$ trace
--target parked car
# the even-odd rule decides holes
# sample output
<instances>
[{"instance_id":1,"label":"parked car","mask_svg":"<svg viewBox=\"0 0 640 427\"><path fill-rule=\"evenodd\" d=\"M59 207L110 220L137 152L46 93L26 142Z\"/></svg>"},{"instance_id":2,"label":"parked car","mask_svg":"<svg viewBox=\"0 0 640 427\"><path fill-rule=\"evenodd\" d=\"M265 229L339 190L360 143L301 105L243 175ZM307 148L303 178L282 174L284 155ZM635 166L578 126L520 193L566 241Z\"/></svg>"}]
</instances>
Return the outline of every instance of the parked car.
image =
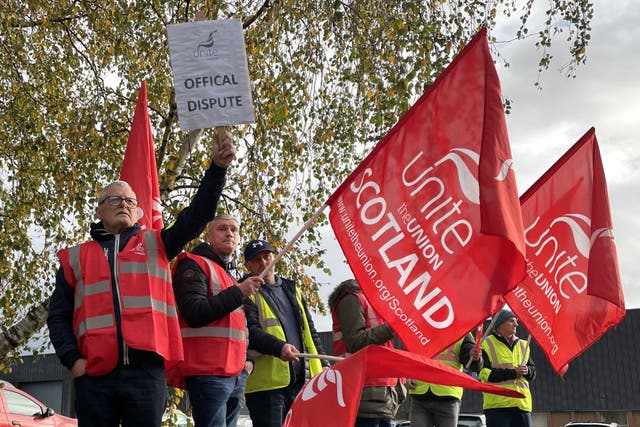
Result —
<instances>
[{"instance_id":1,"label":"parked car","mask_svg":"<svg viewBox=\"0 0 640 427\"><path fill-rule=\"evenodd\" d=\"M486 420L485 415L481 414L469 414L461 413L458 417L458 427L486 427Z\"/></svg>"},{"instance_id":2,"label":"parked car","mask_svg":"<svg viewBox=\"0 0 640 427\"><path fill-rule=\"evenodd\" d=\"M71 418L54 413L53 409L45 405L32 396L25 392L14 387L8 382L0 380L0 426L7 426L38 427L48 426L63 427L76 427L78 424L76 419Z\"/></svg>"},{"instance_id":3,"label":"parked car","mask_svg":"<svg viewBox=\"0 0 640 427\"><path fill-rule=\"evenodd\" d=\"M620 426L616 423L594 422L571 422L567 424L566 423L565 427L618 427Z\"/></svg>"}]
</instances>

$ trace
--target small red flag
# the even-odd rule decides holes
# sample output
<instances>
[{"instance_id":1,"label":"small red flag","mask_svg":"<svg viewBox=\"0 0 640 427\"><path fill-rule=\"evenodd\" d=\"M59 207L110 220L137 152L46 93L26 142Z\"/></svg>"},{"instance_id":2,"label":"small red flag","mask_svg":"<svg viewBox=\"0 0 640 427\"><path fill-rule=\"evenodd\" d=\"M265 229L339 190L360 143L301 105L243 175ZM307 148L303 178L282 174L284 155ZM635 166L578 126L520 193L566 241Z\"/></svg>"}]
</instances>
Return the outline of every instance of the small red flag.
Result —
<instances>
[{"instance_id":1,"label":"small red flag","mask_svg":"<svg viewBox=\"0 0 640 427\"><path fill-rule=\"evenodd\" d=\"M498 78L488 46L486 32L483 28L470 42L450 65L327 201L331 209L330 222L353 272L368 300L398 335L408 350L429 356L438 354L490 315L498 299L511 290L523 279L525 270L523 230L515 177L510 167L512 162Z\"/></svg>"},{"instance_id":2,"label":"small red flag","mask_svg":"<svg viewBox=\"0 0 640 427\"><path fill-rule=\"evenodd\" d=\"M136 194L139 204L139 214L138 223L144 229L162 229L163 223L154 146L147 106L147 95L146 82L143 81L140 89L120 175L120 179L129 183Z\"/></svg>"},{"instance_id":3,"label":"small red flag","mask_svg":"<svg viewBox=\"0 0 640 427\"><path fill-rule=\"evenodd\" d=\"M483 333L483 325L482 323L477 327L476 334L476 339L475 348L477 352L481 352L481 348Z\"/></svg>"},{"instance_id":4,"label":"small red flag","mask_svg":"<svg viewBox=\"0 0 640 427\"><path fill-rule=\"evenodd\" d=\"M618 269L618 264L605 177L595 132L593 127L571 148L521 197L521 201L527 251L527 278L504 298L547 356L554 370L561 376L566 372L567 364L594 343L608 330L619 323L625 316L625 306Z\"/></svg>"},{"instance_id":5,"label":"small red flag","mask_svg":"<svg viewBox=\"0 0 640 427\"><path fill-rule=\"evenodd\" d=\"M369 345L326 370L308 381L296 398L285 420L283 427L303 427L354 426L364 381L368 379L388 377L409 377L430 383L459 386L470 389L512 397L523 397L520 393L493 385L481 382L466 374L427 357L388 347L375 345Z\"/></svg>"}]
</instances>

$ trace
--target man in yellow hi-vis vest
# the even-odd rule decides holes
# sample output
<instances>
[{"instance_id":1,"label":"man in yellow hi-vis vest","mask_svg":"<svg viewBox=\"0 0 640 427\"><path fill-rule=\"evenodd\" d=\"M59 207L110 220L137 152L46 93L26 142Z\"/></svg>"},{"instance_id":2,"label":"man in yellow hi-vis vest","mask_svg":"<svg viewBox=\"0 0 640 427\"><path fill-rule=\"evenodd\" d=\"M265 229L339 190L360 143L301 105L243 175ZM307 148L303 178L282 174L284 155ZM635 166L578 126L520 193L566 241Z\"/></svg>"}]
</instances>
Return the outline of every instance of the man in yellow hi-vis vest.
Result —
<instances>
[{"instance_id":1,"label":"man in yellow hi-vis vest","mask_svg":"<svg viewBox=\"0 0 640 427\"><path fill-rule=\"evenodd\" d=\"M418 380L407 380L407 386L411 395L411 427L457 427L463 389L462 387L450 386L426 383ZM479 372L482 367L481 352L476 349L474 337L469 333L438 355L434 359L462 372L464 366L471 360L468 369L473 372Z\"/></svg>"},{"instance_id":2,"label":"man in yellow hi-vis vest","mask_svg":"<svg viewBox=\"0 0 640 427\"><path fill-rule=\"evenodd\" d=\"M314 358L302 359L297 356L301 352L315 354L324 353L310 314L299 290L293 281L277 276L272 267L263 274L264 284L260 288L259 292L246 299L244 304L249 334L249 350L254 358L255 366L253 373L249 376L245 390L245 399L254 427L280 427L284 420L295 398L309 377L317 375L322 369L321 360ZM274 259L273 248L266 240L253 240L247 244L244 251L245 265L252 276L259 276Z\"/></svg>"},{"instance_id":3,"label":"man in yellow hi-vis vest","mask_svg":"<svg viewBox=\"0 0 640 427\"><path fill-rule=\"evenodd\" d=\"M529 382L534 379L536 374L535 365L530 356L530 349L525 340L519 339L516 335L518 322L513 312L509 310L503 310L498 313L493 332L483 341L482 345L484 366L479 375L482 381L517 391L523 394L525 398L514 398L485 393L483 395L483 407L486 417L487 427L531 427L532 423L531 413L532 409L532 398L529 387Z\"/></svg>"}]
</instances>

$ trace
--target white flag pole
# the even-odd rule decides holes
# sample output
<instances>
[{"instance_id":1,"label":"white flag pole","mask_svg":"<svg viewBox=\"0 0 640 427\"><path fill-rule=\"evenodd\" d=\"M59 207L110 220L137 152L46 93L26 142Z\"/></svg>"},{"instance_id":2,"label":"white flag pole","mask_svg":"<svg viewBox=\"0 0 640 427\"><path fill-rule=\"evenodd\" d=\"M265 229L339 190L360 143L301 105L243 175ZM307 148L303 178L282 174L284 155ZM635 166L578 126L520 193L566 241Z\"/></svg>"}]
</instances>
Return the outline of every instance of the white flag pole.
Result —
<instances>
[{"instance_id":1,"label":"white flag pole","mask_svg":"<svg viewBox=\"0 0 640 427\"><path fill-rule=\"evenodd\" d=\"M322 360L332 361L336 362L340 361L344 359L343 357L334 356L319 354L302 353L298 353L297 355L298 357L311 358L316 358Z\"/></svg>"},{"instance_id":2,"label":"white flag pole","mask_svg":"<svg viewBox=\"0 0 640 427\"><path fill-rule=\"evenodd\" d=\"M497 321L497 315L499 311L497 313L493 315L491 320L488 326L484 331L484 332L480 341L480 347L482 343L492 331L496 321ZM469 369L470 365L471 365L472 361L470 358L468 362L467 361L466 369Z\"/></svg>"},{"instance_id":3,"label":"white flag pole","mask_svg":"<svg viewBox=\"0 0 640 427\"><path fill-rule=\"evenodd\" d=\"M283 257L284 253L288 251L299 238L305 230L306 231L313 224L322 213L327 206L325 202L320 207L312 216L302 227L298 232L285 246L278 254L270 264L263 270L259 276L261 278L263 278L266 272L279 262L279 260Z\"/></svg>"}]
</instances>

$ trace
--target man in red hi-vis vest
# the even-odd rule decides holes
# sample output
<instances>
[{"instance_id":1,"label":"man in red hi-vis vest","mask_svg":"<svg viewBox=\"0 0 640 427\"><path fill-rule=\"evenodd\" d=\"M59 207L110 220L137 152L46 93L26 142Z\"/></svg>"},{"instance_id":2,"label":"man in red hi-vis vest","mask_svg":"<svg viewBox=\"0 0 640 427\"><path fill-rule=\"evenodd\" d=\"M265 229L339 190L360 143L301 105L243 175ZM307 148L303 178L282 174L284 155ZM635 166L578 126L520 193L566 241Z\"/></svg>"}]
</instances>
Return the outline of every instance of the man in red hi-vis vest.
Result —
<instances>
[{"instance_id":1,"label":"man in red hi-vis vest","mask_svg":"<svg viewBox=\"0 0 640 427\"><path fill-rule=\"evenodd\" d=\"M199 244L189 253L180 253L174 266L173 277L174 292L179 312L185 359L183 363L167 373L169 385L188 389L192 412L196 427L235 427L242 402L246 381L253 368L253 362L247 359L247 329L243 303L244 298L257 292L264 280L258 276L249 277L240 284L231 276L231 270L235 268L233 255L239 244L239 222L234 216L219 213L209 224L204 243Z\"/></svg>"},{"instance_id":2,"label":"man in red hi-vis vest","mask_svg":"<svg viewBox=\"0 0 640 427\"><path fill-rule=\"evenodd\" d=\"M330 295L328 301L331 312L333 324L333 354L340 356L346 356L372 344L393 347L393 331L371 306L362 292L358 283L351 279L340 283ZM355 427L390 427L400 405L406 397L406 389L399 379L394 377L365 380L357 415Z\"/></svg>"},{"instance_id":3,"label":"man in red hi-vis vest","mask_svg":"<svg viewBox=\"0 0 640 427\"><path fill-rule=\"evenodd\" d=\"M56 285L51 299L48 322L51 341L60 360L70 371L75 383L76 410L79 426L159 427L164 409L166 389L165 365L171 367L183 359L179 327L171 282L169 263L189 241L198 236L213 217L225 183L226 170L235 157L236 150L228 133L223 141L214 145L212 164L205 174L190 205L181 212L172 225L161 230L142 230L138 223L138 206L136 195L128 183L116 180L106 186L99 195L96 211L98 222L91 225L92 240L59 252L60 267L56 276Z\"/></svg>"}]
</instances>

